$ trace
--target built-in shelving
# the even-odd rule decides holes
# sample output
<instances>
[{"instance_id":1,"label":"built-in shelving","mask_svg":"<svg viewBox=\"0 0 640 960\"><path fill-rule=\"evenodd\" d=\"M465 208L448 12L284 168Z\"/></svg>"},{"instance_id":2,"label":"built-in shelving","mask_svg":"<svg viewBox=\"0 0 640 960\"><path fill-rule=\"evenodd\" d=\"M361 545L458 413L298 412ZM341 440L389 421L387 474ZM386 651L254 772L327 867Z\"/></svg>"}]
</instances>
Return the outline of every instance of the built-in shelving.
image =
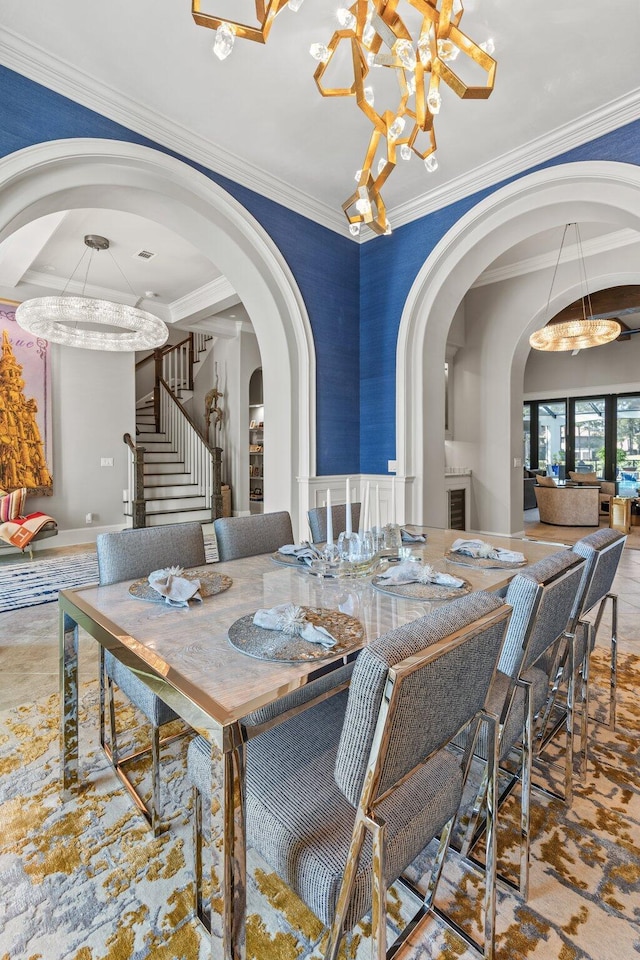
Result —
<instances>
[{"instance_id":1,"label":"built-in shelving","mask_svg":"<svg viewBox=\"0 0 640 960\"><path fill-rule=\"evenodd\" d=\"M263 512L264 492L264 407L262 399L262 370L257 370L253 375L250 383L249 428L249 507L250 513L259 513Z\"/></svg>"}]
</instances>

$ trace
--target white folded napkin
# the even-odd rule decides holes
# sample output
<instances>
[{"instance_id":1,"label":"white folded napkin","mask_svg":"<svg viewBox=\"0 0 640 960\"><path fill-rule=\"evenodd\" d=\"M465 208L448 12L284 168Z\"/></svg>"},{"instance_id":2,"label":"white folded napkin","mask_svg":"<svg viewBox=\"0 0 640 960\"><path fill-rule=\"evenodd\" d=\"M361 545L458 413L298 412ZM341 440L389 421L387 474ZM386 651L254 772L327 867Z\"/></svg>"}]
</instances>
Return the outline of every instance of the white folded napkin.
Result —
<instances>
[{"instance_id":1,"label":"white folded napkin","mask_svg":"<svg viewBox=\"0 0 640 960\"><path fill-rule=\"evenodd\" d=\"M184 607L188 607L188 601L192 599L202 601L200 593L200 581L196 579L192 580L182 577L183 568L176 566L156 570L149 574L148 579L149 584L162 596L169 605Z\"/></svg>"},{"instance_id":2,"label":"white folded napkin","mask_svg":"<svg viewBox=\"0 0 640 960\"><path fill-rule=\"evenodd\" d=\"M473 540L457 539L450 548L451 552L455 552L475 558L482 558L499 560L506 562L523 562L525 558L524 554L520 552L507 550L499 547L494 546L481 540Z\"/></svg>"},{"instance_id":3,"label":"white folded napkin","mask_svg":"<svg viewBox=\"0 0 640 960\"><path fill-rule=\"evenodd\" d=\"M421 534L413 534L404 528L401 528L401 537L403 542L426 542L427 539L425 535Z\"/></svg>"},{"instance_id":4,"label":"white folded napkin","mask_svg":"<svg viewBox=\"0 0 640 960\"><path fill-rule=\"evenodd\" d=\"M291 544L284 545L279 548L278 552L284 555L294 556L302 563L309 565L312 560L321 558L321 552L311 544L306 541L299 545Z\"/></svg>"},{"instance_id":5,"label":"white folded napkin","mask_svg":"<svg viewBox=\"0 0 640 960\"><path fill-rule=\"evenodd\" d=\"M457 588L463 586L464 580L436 570L429 564L423 564L410 559L392 567L380 574L380 578L391 584L406 584L414 582L425 584L433 584Z\"/></svg>"},{"instance_id":6,"label":"white folded napkin","mask_svg":"<svg viewBox=\"0 0 640 960\"><path fill-rule=\"evenodd\" d=\"M298 636L310 642L320 644L326 647L333 647L337 641L325 628L311 624L305 617L302 608L292 603L285 603L269 609L260 609L256 611L253 620L254 624L265 629L280 631L291 636Z\"/></svg>"}]
</instances>

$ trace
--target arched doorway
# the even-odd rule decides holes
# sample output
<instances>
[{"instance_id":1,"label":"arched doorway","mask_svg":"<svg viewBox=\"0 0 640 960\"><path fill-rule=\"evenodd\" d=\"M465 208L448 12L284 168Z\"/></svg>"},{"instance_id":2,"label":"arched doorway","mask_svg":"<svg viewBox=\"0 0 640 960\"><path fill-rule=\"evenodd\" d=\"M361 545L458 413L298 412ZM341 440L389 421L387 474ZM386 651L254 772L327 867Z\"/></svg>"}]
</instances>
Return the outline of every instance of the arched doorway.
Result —
<instances>
[{"instance_id":1,"label":"arched doorway","mask_svg":"<svg viewBox=\"0 0 640 960\"><path fill-rule=\"evenodd\" d=\"M251 317L264 364L264 394L270 410L268 437L269 456L265 458L266 488L271 491L265 506L266 510L290 509L294 523L306 514L307 504L300 495L296 479L315 475L315 355L310 325L302 298L288 266L270 237L240 204L211 180L181 161L149 148L113 140L71 139L34 145L0 160L0 242L25 224L53 212L85 207L125 210L162 223L200 248L230 281Z\"/></svg>"},{"instance_id":2,"label":"arched doorway","mask_svg":"<svg viewBox=\"0 0 640 960\"><path fill-rule=\"evenodd\" d=\"M447 336L455 308L485 268L509 248L538 232L574 220L607 223L640 231L640 168L627 164L608 162L584 162L557 166L526 176L493 193L465 215L439 242L415 280L404 308L398 336L396 405L398 473L414 477L412 503L407 504L407 512L414 520L440 526L445 524L445 494L444 365ZM546 296L519 313L512 313L507 324L502 316L489 328L476 373L482 418L477 439L476 482L488 493L478 513L477 527L484 530L511 533L522 528L521 500L522 470L514 468L514 460L521 457L523 372L529 350L528 335L543 322ZM633 273L608 273L589 278L594 289L617 283L631 283ZM575 287L560 291L553 306L557 311L581 293ZM428 357L430 376L424 376Z\"/></svg>"}]
</instances>

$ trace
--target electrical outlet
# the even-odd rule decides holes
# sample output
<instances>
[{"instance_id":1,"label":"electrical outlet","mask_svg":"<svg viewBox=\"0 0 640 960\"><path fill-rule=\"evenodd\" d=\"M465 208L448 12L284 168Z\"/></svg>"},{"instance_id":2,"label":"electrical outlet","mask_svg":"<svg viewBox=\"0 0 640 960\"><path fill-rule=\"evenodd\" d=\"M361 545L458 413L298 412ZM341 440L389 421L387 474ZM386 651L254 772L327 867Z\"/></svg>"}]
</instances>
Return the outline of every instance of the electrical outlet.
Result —
<instances>
[{"instance_id":1,"label":"electrical outlet","mask_svg":"<svg viewBox=\"0 0 640 960\"><path fill-rule=\"evenodd\" d=\"M388 460L388 472L391 473L396 473L397 471L397 461L395 460Z\"/></svg>"},{"instance_id":2,"label":"electrical outlet","mask_svg":"<svg viewBox=\"0 0 640 960\"><path fill-rule=\"evenodd\" d=\"M88 525L92 523L93 519L93 514L91 513L87 513L85 519L85 523Z\"/></svg>"},{"instance_id":3,"label":"electrical outlet","mask_svg":"<svg viewBox=\"0 0 640 960\"><path fill-rule=\"evenodd\" d=\"M113 467L114 465L114 459L111 457L102 457L100 463L101 467Z\"/></svg>"}]
</instances>

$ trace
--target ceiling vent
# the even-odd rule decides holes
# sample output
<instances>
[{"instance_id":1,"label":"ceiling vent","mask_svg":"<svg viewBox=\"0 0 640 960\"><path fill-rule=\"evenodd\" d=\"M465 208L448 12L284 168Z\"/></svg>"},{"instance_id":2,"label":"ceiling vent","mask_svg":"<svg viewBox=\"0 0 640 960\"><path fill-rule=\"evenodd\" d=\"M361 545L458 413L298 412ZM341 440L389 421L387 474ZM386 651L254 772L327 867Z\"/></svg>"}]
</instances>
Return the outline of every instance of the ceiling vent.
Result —
<instances>
[{"instance_id":1,"label":"ceiling vent","mask_svg":"<svg viewBox=\"0 0 640 960\"><path fill-rule=\"evenodd\" d=\"M153 259L158 255L143 248L138 251L134 255L134 257L143 260L148 261Z\"/></svg>"}]
</instances>

